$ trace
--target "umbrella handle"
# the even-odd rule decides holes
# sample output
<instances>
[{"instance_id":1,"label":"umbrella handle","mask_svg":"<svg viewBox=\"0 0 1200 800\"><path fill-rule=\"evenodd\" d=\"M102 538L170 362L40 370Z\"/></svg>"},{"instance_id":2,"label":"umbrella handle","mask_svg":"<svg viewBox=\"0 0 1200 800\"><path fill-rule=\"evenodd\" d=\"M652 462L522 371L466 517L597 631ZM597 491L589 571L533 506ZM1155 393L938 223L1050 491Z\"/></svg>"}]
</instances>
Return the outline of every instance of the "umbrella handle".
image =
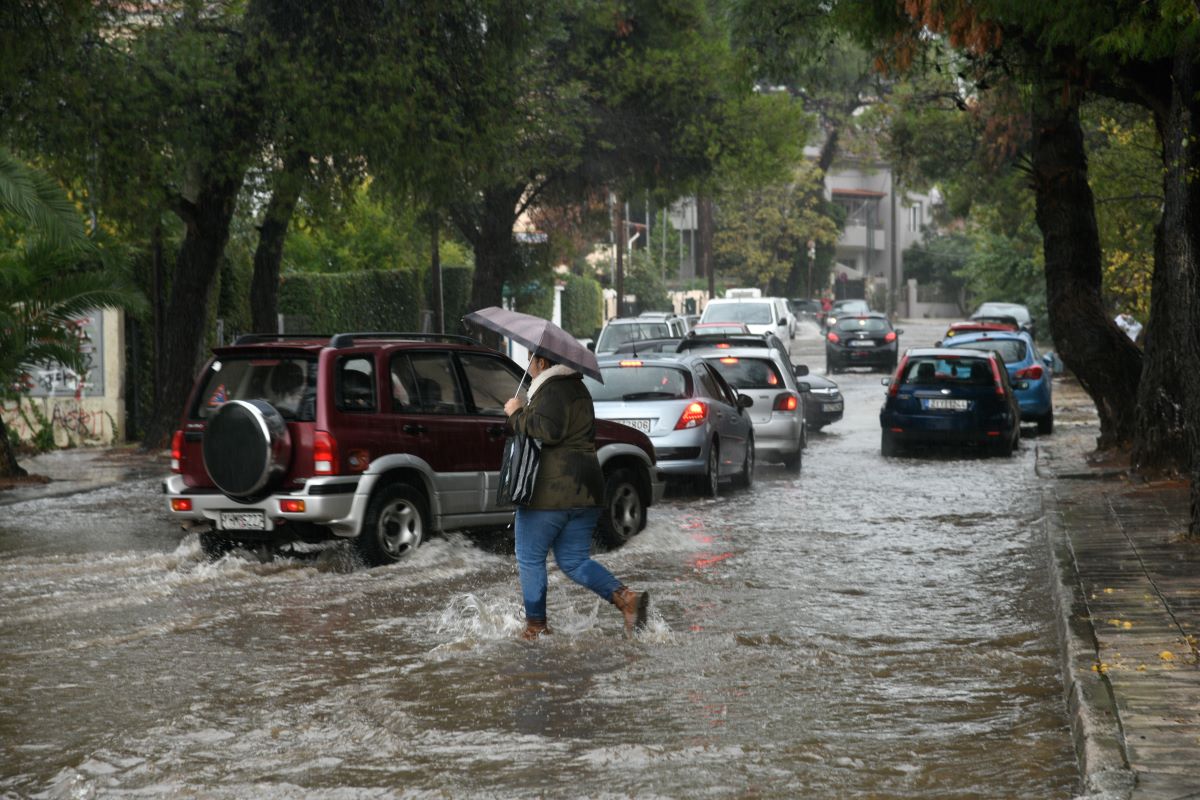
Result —
<instances>
[{"instance_id":1,"label":"umbrella handle","mask_svg":"<svg viewBox=\"0 0 1200 800\"><path fill-rule=\"evenodd\" d=\"M527 364L522 376L518 383L513 397L515 398L519 397L521 387L524 383L525 379L528 375L528 364Z\"/></svg>"}]
</instances>

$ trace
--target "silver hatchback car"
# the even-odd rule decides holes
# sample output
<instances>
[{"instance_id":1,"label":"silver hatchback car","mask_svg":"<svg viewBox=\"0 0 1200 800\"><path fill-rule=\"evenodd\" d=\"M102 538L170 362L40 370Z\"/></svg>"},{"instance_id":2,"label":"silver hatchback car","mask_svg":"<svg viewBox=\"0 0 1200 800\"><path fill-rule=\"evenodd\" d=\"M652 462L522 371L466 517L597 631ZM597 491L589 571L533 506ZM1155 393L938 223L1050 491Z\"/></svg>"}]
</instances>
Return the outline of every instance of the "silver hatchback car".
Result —
<instances>
[{"instance_id":1,"label":"silver hatchback car","mask_svg":"<svg viewBox=\"0 0 1200 800\"><path fill-rule=\"evenodd\" d=\"M646 433L654 446L657 464L666 477L694 477L702 494L716 497L720 479L731 476L738 485L749 486L753 479L755 448L753 425L746 408L752 401L732 388L709 362L700 356L682 355L670 357L604 357L599 360L603 383L587 377L584 381L594 399L596 417L622 423Z\"/></svg>"},{"instance_id":2,"label":"silver hatchback car","mask_svg":"<svg viewBox=\"0 0 1200 800\"><path fill-rule=\"evenodd\" d=\"M742 396L752 398L752 403L746 407L754 427L756 451L759 458L783 463L787 469L799 471L802 466L802 452L807 443L803 393L808 389L807 385L797 381L798 376L808 374L807 366L794 366L784 362L776 351L766 348L732 348L703 351L703 355Z\"/></svg>"}]
</instances>

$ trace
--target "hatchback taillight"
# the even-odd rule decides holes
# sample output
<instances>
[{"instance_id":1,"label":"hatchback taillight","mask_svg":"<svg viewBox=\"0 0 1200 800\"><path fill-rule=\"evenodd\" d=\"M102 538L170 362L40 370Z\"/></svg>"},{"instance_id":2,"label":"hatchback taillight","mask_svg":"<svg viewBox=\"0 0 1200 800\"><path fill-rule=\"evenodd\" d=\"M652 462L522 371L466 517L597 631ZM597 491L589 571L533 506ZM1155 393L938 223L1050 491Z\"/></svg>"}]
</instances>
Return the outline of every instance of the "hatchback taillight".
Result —
<instances>
[{"instance_id":1,"label":"hatchback taillight","mask_svg":"<svg viewBox=\"0 0 1200 800\"><path fill-rule=\"evenodd\" d=\"M1040 380L1043 376L1043 368L1039 365L1033 365L1015 372L1016 379L1031 380Z\"/></svg>"},{"instance_id":2,"label":"hatchback taillight","mask_svg":"<svg viewBox=\"0 0 1200 800\"><path fill-rule=\"evenodd\" d=\"M313 444L313 470L316 475L333 475L338 473L337 445L335 440L329 432L317 430L314 435Z\"/></svg>"},{"instance_id":3,"label":"hatchback taillight","mask_svg":"<svg viewBox=\"0 0 1200 800\"><path fill-rule=\"evenodd\" d=\"M184 440L184 434L183 430L177 430L172 437L171 448L171 471L177 473L182 473L181 461L182 459L182 451Z\"/></svg>"},{"instance_id":4,"label":"hatchback taillight","mask_svg":"<svg viewBox=\"0 0 1200 800\"><path fill-rule=\"evenodd\" d=\"M904 374L907 363L907 355L901 359L901 360L892 378L887 391L888 396L893 397L897 397L900 384L900 377Z\"/></svg>"},{"instance_id":5,"label":"hatchback taillight","mask_svg":"<svg viewBox=\"0 0 1200 800\"><path fill-rule=\"evenodd\" d=\"M840 339L837 334L831 331L827 335L827 340L833 343L839 343Z\"/></svg>"},{"instance_id":6,"label":"hatchback taillight","mask_svg":"<svg viewBox=\"0 0 1200 800\"><path fill-rule=\"evenodd\" d=\"M799 399L797 395L791 392L784 392L777 395L774 401L773 410L778 411L795 411L799 405Z\"/></svg>"},{"instance_id":7,"label":"hatchback taillight","mask_svg":"<svg viewBox=\"0 0 1200 800\"><path fill-rule=\"evenodd\" d=\"M897 337L895 331L890 331L884 336L884 341L889 343L895 341Z\"/></svg>"},{"instance_id":8,"label":"hatchback taillight","mask_svg":"<svg viewBox=\"0 0 1200 800\"><path fill-rule=\"evenodd\" d=\"M695 427L699 425L706 419L708 408L705 403L696 401L689 404L685 409L675 426L675 430L687 429Z\"/></svg>"}]
</instances>

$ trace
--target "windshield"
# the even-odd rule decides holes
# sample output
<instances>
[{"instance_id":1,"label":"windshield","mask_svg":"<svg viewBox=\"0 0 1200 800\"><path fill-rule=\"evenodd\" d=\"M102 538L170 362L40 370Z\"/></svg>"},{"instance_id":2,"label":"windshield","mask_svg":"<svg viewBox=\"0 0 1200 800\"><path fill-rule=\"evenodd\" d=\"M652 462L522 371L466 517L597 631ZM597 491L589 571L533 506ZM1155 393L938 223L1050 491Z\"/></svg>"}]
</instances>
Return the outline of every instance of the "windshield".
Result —
<instances>
[{"instance_id":1,"label":"windshield","mask_svg":"<svg viewBox=\"0 0 1200 800\"><path fill-rule=\"evenodd\" d=\"M850 316L839 318L833 329L841 332L856 331L875 333L886 332L889 328L887 321L877 317L867 317L863 318Z\"/></svg>"},{"instance_id":2,"label":"windshield","mask_svg":"<svg viewBox=\"0 0 1200 800\"><path fill-rule=\"evenodd\" d=\"M692 383L690 374L686 369L662 366L613 366L601 367L603 384L585 375L584 382L595 402L686 399L692 396Z\"/></svg>"},{"instance_id":3,"label":"windshield","mask_svg":"<svg viewBox=\"0 0 1200 800\"><path fill-rule=\"evenodd\" d=\"M773 361L767 359L736 357L709 358L709 363L714 365L729 384L739 389L778 388L785 386L779 370Z\"/></svg>"},{"instance_id":4,"label":"windshield","mask_svg":"<svg viewBox=\"0 0 1200 800\"><path fill-rule=\"evenodd\" d=\"M906 384L956 386L978 386L993 385L994 379L989 362L982 358L934 357L925 357L909 358L901 382Z\"/></svg>"},{"instance_id":5,"label":"windshield","mask_svg":"<svg viewBox=\"0 0 1200 800\"><path fill-rule=\"evenodd\" d=\"M1007 364L1024 361L1027 353L1027 346L1025 341L1005 339L1003 340L985 340L963 341L955 340L946 342L945 346L956 347L961 347L995 352L999 354L1003 361Z\"/></svg>"},{"instance_id":6,"label":"windshield","mask_svg":"<svg viewBox=\"0 0 1200 800\"><path fill-rule=\"evenodd\" d=\"M629 342L649 339L670 337L670 333L667 325L662 322L640 322L633 323L610 324L602 332L596 346L597 352L610 352L620 346Z\"/></svg>"},{"instance_id":7,"label":"windshield","mask_svg":"<svg viewBox=\"0 0 1200 800\"><path fill-rule=\"evenodd\" d=\"M228 358L215 360L204 377L203 385L192 413L192 418L207 419L227 401L261 399L272 404L286 420L311 421L315 419L315 407L317 364L316 358L299 357L266 358Z\"/></svg>"},{"instance_id":8,"label":"windshield","mask_svg":"<svg viewBox=\"0 0 1200 800\"><path fill-rule=\"evenodd\" d=\"M840 314L844 314L865 313L869 311L869 306L864 300L847 300L845 301L837 301L832 305L831 313Z\"/></svg>"},{"instance_id":9,"label":"windshield","mask_svg":"<svg viewBox=\"0 0 1200 800\"><path fill-rule=\"evenodd\" d=\"M707 306L701 321L708 322L741 322L749 324L773 324L773 317L770 303L765 302L759 303L743 302L739 303L717 303Z\"/></svg>"}]
</instances>

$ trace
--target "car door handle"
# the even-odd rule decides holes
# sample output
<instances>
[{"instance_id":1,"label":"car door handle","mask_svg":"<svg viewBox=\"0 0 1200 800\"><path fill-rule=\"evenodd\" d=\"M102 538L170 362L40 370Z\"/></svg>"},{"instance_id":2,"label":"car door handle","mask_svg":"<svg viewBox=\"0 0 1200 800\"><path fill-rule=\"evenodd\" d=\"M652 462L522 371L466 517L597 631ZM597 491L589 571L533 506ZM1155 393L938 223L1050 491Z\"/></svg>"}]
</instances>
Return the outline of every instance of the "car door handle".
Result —
<instances>
[{"instance_id":1,"label":"car door handle","mask_svg":"<svg viewBox=\"0 0 1200 800\"><path fill-rule=\"evenodd\" d=\"M409 423L402 426L402 431L407 434L414 435L418 435L427 432L427 427L419 424Z\"/></svg>"},{"instance_id":2,"label":"car door handle","mask_svg":"<svg viewBox=\"0 0 1200 800\"><path fill-rule=\"evenodd\" d=\"M506 436L507 432L507 426L494 425L489 427L485 430L488 436L494 438L498 438Z\"/></svg>"}]
</instances>

